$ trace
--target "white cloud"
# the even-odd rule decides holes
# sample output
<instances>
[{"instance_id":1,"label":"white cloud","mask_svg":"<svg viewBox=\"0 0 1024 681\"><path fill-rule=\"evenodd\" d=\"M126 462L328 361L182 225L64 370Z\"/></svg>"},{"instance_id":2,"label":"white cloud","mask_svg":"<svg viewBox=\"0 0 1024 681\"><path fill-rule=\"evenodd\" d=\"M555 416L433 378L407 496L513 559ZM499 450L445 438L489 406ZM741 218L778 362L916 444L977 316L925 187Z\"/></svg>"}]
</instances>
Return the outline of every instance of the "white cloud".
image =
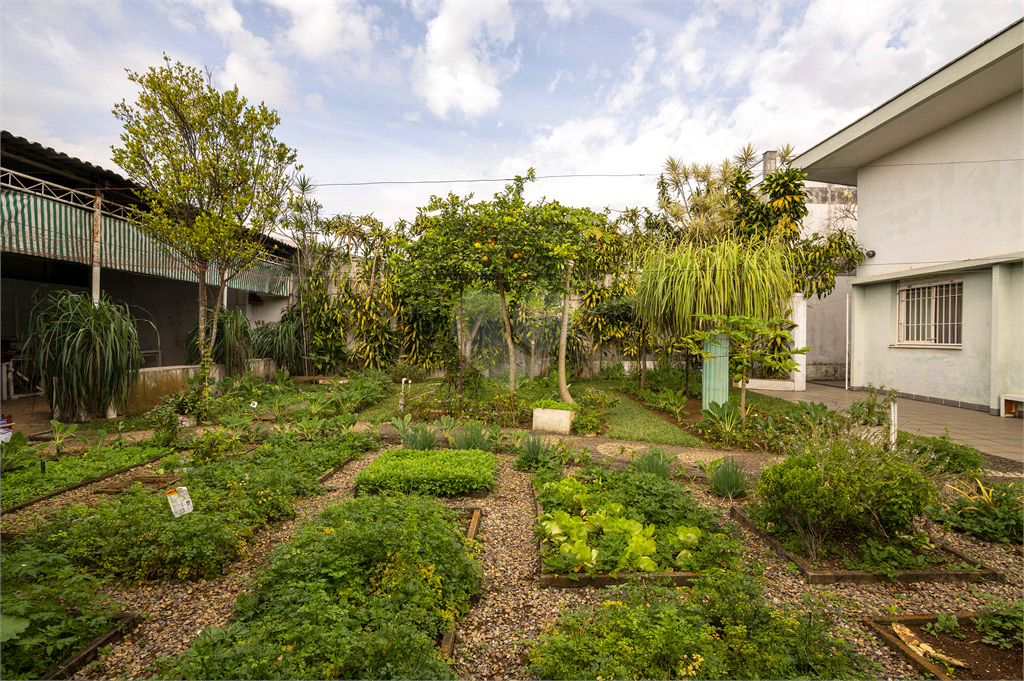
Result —
<instances>
[{"instance_id":1,"label":"white cloud","mask_svg":"<svg viewBox=\"0 0 1024 681\"><path fill-rule=\"evenodd\" d=\"M704 44L714 42L715 36L711 33L718 23L716 17L711 14L700 13L694 15L685 25L683 29L672 40L665 57L668 64L668 68L662 79L663 83L672 87L678 85L677 73L673 66L679 66L686 78L686 85L692 87L699 86L709 82L711 75L710 69L706 69L706 51Z\"/></svg>"},{"instance_id":2,"label":"white cloud","mask_svg":"<svg viewBox=\"0 0 1024 681\"><path fill-rule=\"evenodd\" d=\"M421 121L421 114L417 111L412 111L404 113L404 120L417 123Z\"/></svg>"},{"instance_id":3,"label":"white cloud","mask_svg":"<svg viewBox=\"0 0 1024 681\"><path fill-rule=\"evenodd\" d=\"M589 12L589 8L584 0L543 0L543 9L553 23L567 21L574 17L581 18L585 17Z\"/></svg>"},{"instance_id":4,"label":"white cloud","mask_svg":"<svg viewBox=\"0 0 1024 681\"><path fill-rule=\"evenodd\" d=\"M241 94L253 102L263 101L273 108L294 108L295 102L293 79L289 69L279 62L271 44L265 39L252 33L244 27L242 17L231 2L201 2L194 0L194 4L201 10L207 25L215 31L226 44L230 52L224 61L223 71L214 71L214 79L220 88L230 88L237 85Z\"/></svg>"},{"instance_id":5,"label":"white cloud","mask_svg":"<svg viewBox=\"0 0 1024 681\"><path fill-rule=\"evenodd\" d=\"M443 4L435 18L429 22L425 42L415 57L414 91L426 100L429 109L438 117L446 118L450 109L461 110L467 118L474 118L496 108L502 99L497 84L519 68L519 57L504 60L498 55L513 42L515 35L515 24L507 2L460 2L452 0Z\"/></svg>"},{"instance_id":6,"label":"white cloud","mask_svg":"<svg viewBox=\"0 0 1024 681\"><path fill-rule=\"evenodd\" d=\"M645 78L657 55L654 43L654 34L648 29L643 29L633 41L638 56L628 70L629 79L618 87L613 94L608 107L613 111L618 111L633 106L637 99L646 88Z\"/></svg>"},{"instance_id":7,"label":"white cloud","mask_svg":"<svg viewBox=\"0 0 1024 681\"><path fill-rule=\"evenodd\" d=\"M570 82L574 81L571 71L563 69L559 69L547 87L547 93L553 93L563 78Z\"/></svg>"},{"instance_id":8,"label":"white cloud","mask_svg":"<svg viewBox=\"0 0 1024 681\"><path fill-rule=\"evenodd\" d=\"M270 0L271 4L287 12L291 21L291 26L285 34L291 48L307 59L320 59L338 53L366 54L372 51L380 32L372 23L379 11L372 7L361 7L357 4L332 0Z\"/></svg>"}]
</instances>

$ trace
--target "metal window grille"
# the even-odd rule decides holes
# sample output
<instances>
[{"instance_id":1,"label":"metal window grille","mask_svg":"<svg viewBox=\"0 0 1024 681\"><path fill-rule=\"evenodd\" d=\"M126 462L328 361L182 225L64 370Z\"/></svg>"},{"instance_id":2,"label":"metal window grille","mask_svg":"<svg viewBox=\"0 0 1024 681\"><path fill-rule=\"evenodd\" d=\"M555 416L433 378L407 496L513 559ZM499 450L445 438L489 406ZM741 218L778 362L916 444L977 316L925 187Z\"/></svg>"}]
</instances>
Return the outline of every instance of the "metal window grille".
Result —
<instances>
[{"instance_id":1,"label":"metal window grille","mask_svg":"<svg viewBox=\"0 0 1024 681\"><path fill-rule=\"evenodd\" d=\"M962 345L962 282L956 282L909 288L899 290L899 343L955 345Z\"/></svg>"}]
</instances>

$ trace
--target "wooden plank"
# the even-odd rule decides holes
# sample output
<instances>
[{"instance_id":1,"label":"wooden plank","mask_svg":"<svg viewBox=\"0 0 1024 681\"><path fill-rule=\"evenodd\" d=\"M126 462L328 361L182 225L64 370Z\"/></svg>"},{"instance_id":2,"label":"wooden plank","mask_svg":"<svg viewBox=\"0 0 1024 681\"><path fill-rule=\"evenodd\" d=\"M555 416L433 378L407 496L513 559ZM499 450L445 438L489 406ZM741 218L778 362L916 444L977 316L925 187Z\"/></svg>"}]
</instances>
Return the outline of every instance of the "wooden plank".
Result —
<instances>
[{"instance_id":1,"label":"wooden plank","mask_svg":"<svg viewBox=\"0 0 1024 681\"><path fill-rule=\"evenodd\" d=\"M114 616L115 624L112 628L97 637L84 648L56 665L43 675L41 679L66 679L73 675L96 658L99 649L115 642L134 629L142 622L142 615L137 613L123 612Z\"/></svg>"},{"instance_id":2,"label":"wooden plank","mask_svg":"<svg viewBox=\"0 0 1024 681\"><path fill-rule=\"evenodd\" d=\"M867 626L870 631L881 638L886 646L903 656L912 667L926 675L930 674L941 681L953 681L944 667L935 664L915 652L891 630L891 624L897 622L902 624L920 626L938 621L938 614L933 615L908 615L892 617L862 618L863 623ZM949 613L959 619L977 616L976 612Z\"/></svg>"}]
</instances>

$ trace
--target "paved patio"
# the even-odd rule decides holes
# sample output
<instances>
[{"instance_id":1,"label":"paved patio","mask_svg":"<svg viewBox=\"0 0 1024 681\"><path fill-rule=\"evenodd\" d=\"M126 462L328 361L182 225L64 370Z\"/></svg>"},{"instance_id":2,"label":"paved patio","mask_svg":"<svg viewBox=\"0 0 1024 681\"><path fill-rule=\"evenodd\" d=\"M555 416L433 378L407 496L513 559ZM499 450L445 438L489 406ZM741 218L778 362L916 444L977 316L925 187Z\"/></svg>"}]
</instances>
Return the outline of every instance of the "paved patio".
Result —
<instances>
[{"instance_id":1,"label":"paved patio","mask_svg":"<svg viewBox=\"0 0 1024 681\"><path fill-rule=\"evenodd\" d=\"M1024 419L1014 418L1002 418L982 412L907 399L898 400L898 426L901 430L927 436L941 436L947 432L951 439L964 442L987 454L1024 463ZM842 386L819 383L808 383L805 392L767 391L761 390L753 391L791 401L823 402L833 409L841 409L866 396L866 392L846 391Z\"/></svg>"}]
</instances>

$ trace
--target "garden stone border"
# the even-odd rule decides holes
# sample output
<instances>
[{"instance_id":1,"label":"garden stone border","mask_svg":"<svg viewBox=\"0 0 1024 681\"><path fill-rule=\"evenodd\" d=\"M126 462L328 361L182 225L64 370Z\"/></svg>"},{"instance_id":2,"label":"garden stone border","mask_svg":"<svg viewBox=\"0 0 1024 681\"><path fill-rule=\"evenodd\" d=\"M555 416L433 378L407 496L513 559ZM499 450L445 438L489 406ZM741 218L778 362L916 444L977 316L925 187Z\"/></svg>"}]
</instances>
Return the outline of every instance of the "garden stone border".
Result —
<instances>
[{"instance_id":1,"label":"garden stone border","mask_svg":"<svg viewBox=\"0 0 1024 681\"><path fill-rule=\"evenodd\" d=\"M464 513L472 513L469 526L467 530L467 539L471 541L474 540L478 532L482 516L482 508L478 507L449 507L455 510ZM450 659L454 659L454 654L456 642L456 627L454 624L451 628L443 637L439 647L442 655Z\"/></svg>"},{"instance_id":2,"label":"garden stone border","mask_svg":"<svg viewBox=\"0 0 1024 681\"><path fill-rule=\"evenodd\" d=\"M116 642L133 630L143 621L142 614L130 612L121 612L114 615L115 625L92 640L86 647L67 658L53 667L43 675L41 679L66 679L73 675L95 659L100 648Z\"/></svg>"},{"instance_id":3,"label":"garden stone border","mask_svg":"<svg viewBox=\"0 0 1024 681\"><path fill-rule=\"evenodd\" d=\"M911 666L923 673L932 675L941 681L953 681L944 669L913 651L909 646L891 631L889 625L896 623L919 626L937 621L939 615L911 615L880 617L865 617L861 619L870 632L881 638L886 646L903 656ZM950 613L959 619L977 616L977 612Z\"/></svg>"},{"instance_id":4,"label":"garden stone border","mask_svg":"<svg viewBox=\"0 0 1024 681\"><path fill-rule=\"evenodd\" d=\"M861 584L888 583L892 581L887 576L862 570L813 570L807 561L786 549L779 540L763 533L756 526L752 519L736 506L731 506L730 511L730 518L754 533L773 549L780 557L793 563L809 584L825 584L846 583ZM977 567L979 571L965 570L911 570L899 572L894 581L903 583L922 582L940 583L953 582L975 582L983 580L989 580L1002 583L1006 579L1005 575L986 566L982 562L969 557L946 544L937 542L939 550L947 552L956 558Z\"/></svg>"},{"instance_id":5,"label":"garden stone border","mask_svg":"<svg viewBox=\"0 0 1024 681\"><path fill-rule=\"evenodd\" d=\"M649 573L623 572L616 575L604 573L590 575L578 574L575 580L567 575L544 573L542 553L543 539L537 535L537 569L539 577L539 588L585 588L592 587L597 588L625 584L635 577L640 580L652 580L669 579L674 586L686 586L697 580L701 575L693 572L659 572ZM533 493L535 512L535 521L544 514L543 506L537 501L536 489L534 486Z\"/></svg>"}]
</instances>

